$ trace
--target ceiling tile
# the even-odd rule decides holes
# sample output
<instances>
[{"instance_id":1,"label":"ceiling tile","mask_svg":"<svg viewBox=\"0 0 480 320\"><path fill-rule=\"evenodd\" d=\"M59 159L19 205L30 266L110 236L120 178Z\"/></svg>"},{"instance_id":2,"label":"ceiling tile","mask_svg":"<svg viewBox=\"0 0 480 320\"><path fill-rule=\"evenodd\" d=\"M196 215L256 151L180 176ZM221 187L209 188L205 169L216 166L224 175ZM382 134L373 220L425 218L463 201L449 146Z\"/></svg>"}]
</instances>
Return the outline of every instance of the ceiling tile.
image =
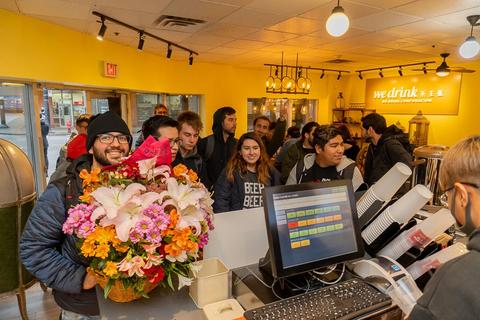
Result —
<instances>
[{"instance_id":1,"label":"ceiling tile","mask_svg":"<svg viewBox=\"0 0 480 320\"><path fill-rule=\"evenodd\" d=\"M303 13L327 2L332 0L297 0L293 1L289 0L255 0L246 5L246 8L252 9L257 11L273 13L273 14L294 16Z\"/></svg>"},{"instance_id":2,"label":"ceiling tile","mask_svg":"<svg viewBox=\"0 0 480 320\"><path fill-rule=\"evenodd\" d=\"M2 0L0 4L0 8L17 13L20 13L20 11L17 5L17 1L13 0Z\"/></svg>"},{"instance_id":3,"label":"ceiling tile","mask_svg":"<svg viewBox=\"0 0 480 320\"><path fill-rule=\"evenodd\" d=\"M130 10L107 6L98 6L94 9L101 13L133 26L140 29L146 28L154 26L153 22L158 18L158 15L150 13L139 11ZM99 20L99 18L95 16L91 15L95 20Z\"/></svg>"},{"instance_id":4,"label":"ceiling tile","mask_svg":"<svg viewBox=\"0 0 480 320\"><path fill-rule=\"evenodd\" d=\"M357 0L356 2L373 6L385 9L389 9L397 7L404 4L412 2L414 0L380 0L382 1L376 0Z\"/></svg>"},{"instance_id":5,"label":"ceiling tile","mask_svg":"<svg viewBox=\"0 0 480 320\"><path fill-rule=\"evenodd\" d=\"M65 27L83 32L88 32L88 27L90 23L88 20L84 20L68 18L56 17L40 15L31 15L32 17L49 22L55 24L60 25Z\"/></svg>"},{"instance_id":6,"label":"ceiling tile","mask_svg":"<svg viewBox=\"0 0 480 320\"><path fill-rule=\"evenodd\" d=\"M225 47L234 48L247 48L251 50L255 50L258 49L263 48L270 45L270 43L258 41L237 39L239 40L234 40L224 44Z\"/></svg>"},{"instance_id":7,"label":"ceiling tile","mask_svg":"<svg viewBox=\"0 0 480 320\"><path fill-rule=\"evenodd\" d=\"M454 12L444 15L435 17L433 19L442 23L448 24L448 25L461 28L465 28L466 32L470 32L470 25L466 19L467 16L472 15L480 15L480 6L476 6L476 7L465 10Z\"/></svg>"},{"instance_id":8,"label":"ceiling tile","mask_svg":"<svg viewBox=\"0 0 480 320\"><path fill-rule=\"evenodd\" d=\"M202 31L215 35L219 36L237 38L241 38L249 34L259 31L261 29L250 27L242 26L227 24L220 23L216 23L212 25L207 27Z\"/></svg>"},{"instance_id":9,"label":"ceiling tile","mask_svg":"<svg viewBox=\"0 0 480 320\"><path fill-rule=\"evenodd\" d=\"M56 0L45 0L41 1L35 0L18 0L18 6L23 14L32 15L39 15L55 17L78 19L87 19L91 16L90 9L90 5L86 4Z\"/></svg>"},{"instance_id":10,"label":"ceiling tile","mask_svg":"<svg viewBox=\"0 0 480 320\"><path fill-rule=\"evenodd\" d=\"M415 1L395 8L395 11L426 18L438 16L471 8L479 5L479 0L454 0L456 1L448 0L423 0L421 1Z\"/></svg>"},{"instance_id":11,"label":"ceiling tile","mask_svg":"<svg viewBox=\"0 0 480 320\"><path fill-rule=\"evenodd\" d=\"M285 17L252 10L243 8L242 8L224 18L219 22L223 23L232 24L250 27L259 28L263 28L268 27L277 23L285 19Z\"/></svg>"},{"instance_id":12,"label":"ceiling tile","mask_svg":"<svg viewBox=\"0 0 480 320\"><path fill-rule=\"evenodd\" d=\"M166 15L171 15L184 17L204 20L210 22L217 21L238 9L238 6L195 0L173 0L165 9L161 11L161 14Z\"/></svg>"},{"instance_id":13,"label":"ceiling tile","mask_svg":"<svg viewBox=\"0 0 480 320\"><path fill-rule=\"evenodd\" d=\"M341 5L344 9L346 14L350 20L362 17L376 13L382 11L382 9L371 6L361 4L350 1L342 1ZM326 21L331 14L333 9L337 5L337 1L329 1L325 4L317 7L313 9L302 14L301 17L306 18L320 20L326 23Z\"/></svg>"},{"instance_id":14,"label":"ceiling tile","mask_svg":"<svg viewBox=\"0 0 480 320\"><path fill-rule=\"evenodd\" d=\"M117 0L113 1L109 0L96 0L95 3L96 6L101 6L114 7L120 9L138 11L156 14L160 13L172 0L143 0L139 2L135 1L127 0ZM85 1L81 0L79 1Z\"/></svg>"},{"instance_id":15,"label":"ceiling tile","mask_svg":"<svg viewBox=\"0 0 480 320\"><path fill-rule=\"evenodd\" d=\"M254 0L202 0L200 1L207 2L221 4L226 4L240 7L248 4L252 2Z\"/></svg>"},{"instance_id":16,"label":"ceiling tile","mask_svg":"<svg viewBox=\"0 0 480 320\"><path fill-rule=\"evenodd\" d=\"M324 23L317 20L294 17L282 22L267 28L269 30L285 32L297 34L301 35L305 35L316 31L320 29L325 27Z\"/></svg>"},{"instance_id":17,"label":"ceiling tile","mask_svg":"<svg viewBox=\"0 0 480 320\"><path fill-rule=\"evenodd\" d=\"M249 50L245 49L234 48L222 47L219 47L209 50L210 53L220 54L229 55L237 55L246 53Z\"/></svg>"},{"instance_id":18,"label":"ceiling tile","mask_svg":"<svg viewBox=\"0 0 480 320\"><path fill-rule=\"evenodd\" d=\"M299 37L280 42L280 44L283 44L291 46L298 46L307 47L320 46L325 44L332 40L328 39L321 39L317 37L307 36L301 36Z\"/></svg>"},{"instance_id":19,"label":"ceiling tile","mask_svg":"<svg viewBox=\"0 0 480 320\"><path fill-rule=\"evenodd\" d=\"M367 31L358 29L350 27L347 31L342 37L338 38L333 37L327 33L326 29L324 26L323 28L315 32L309 34L309 36L318 37L318 38L327 39L330 41L333 41L339 39L347 39L355 37L366 34L369 32Z\"/></svg>"},{"instance_id":20,"label":"ceiling tile","mask_svg":"<svg viewBox=\"0 0 480 320\"><path fill-rule=\"evenodd\" d=\"M420 17L411 16L390 11L384 11L382 12L363 17L358 19L354 19L351 21L351 25L356 28L369 31L379 31L387 28L405 24L420 20Z\"/></svg>"},{"instance_id":21,"label":"ceiling tile","mask_svg":"<svg viewBox=\"0 0 480 320\"><path fill-rule=\"evenodd\" d=\"M242 37L244 39L261 41L273 43L277 43L283 41L291 39L296 38L299 36L294 34L289 33L281 32L266 30L262 30L257 32L249 34L249 35Z\"/></svg>"},{"instance_id":22,"label":"ceiling tile","mask_svg":"<svg viewBox=\"0 0 480 320\"><path fill-rule=\"evenodd\" d=\"M174 31L164 30L153 29L147 28L146 31L166 40L168 40L174 42L180 42L188 38L192 35L191 33Z\"/></svg>"},{"instance_id":23,"label":"ceiling tile","mask_svg":"<svg viewBox=\"0 0 480 320\"><path fill-rule=\"evenodd\" d=\"M206 45L212 45L219 46L226 43L231 41L232 39L231 38L215 36L207 33L197 33L184 40L184 42L195 44Z\"/></svg>"},{"instance_id":24,"label":"ceiling tile","mask_svg":"<svg viewBox=\"0 0 480 320\"><path fill-rule=\"evenodd\" d=\"M402 37L418 36L419 34L437 32L444 33L458 32L460 29L451 26L431 19L427 19L407 24L386 29L383 31Z\"/></svg>"}]
</instances>

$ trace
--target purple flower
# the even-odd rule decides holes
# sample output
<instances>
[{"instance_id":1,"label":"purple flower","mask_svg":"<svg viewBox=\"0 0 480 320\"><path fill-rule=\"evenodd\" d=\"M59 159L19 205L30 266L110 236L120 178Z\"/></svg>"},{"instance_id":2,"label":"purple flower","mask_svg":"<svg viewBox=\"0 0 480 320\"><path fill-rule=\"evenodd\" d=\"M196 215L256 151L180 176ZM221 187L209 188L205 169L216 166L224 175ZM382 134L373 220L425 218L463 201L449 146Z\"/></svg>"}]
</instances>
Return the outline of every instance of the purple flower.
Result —
<instances>
[{"instance_id":1,"label":"purple flower","mask_svg":"<svg viewBox=\"0 0 480 320\"><path fill-rule=\"evenodd\" d=\"M135 226L135 231L142 235L144 235L148 233L151 229L155 227L155 225L153 224L151 219L147 218L146 218L137 222Z\"/></svg>"},{"instance_id":2,"label":"purple flower","mask_svg":"<svg viewBox=\"0 0 480 320\"><path fill-rule=\"evenodd\" d=\"M199 236L199 241L198 245L200 249L204 247L208 242L209 239L208 234L209 233L204 233Z\"/></svg>"},{"instance_id":3,"label":"purple flower","mask_svg":"<svg viewBox=\"0 0 480 320\"><path fill-rule=\"evenodd\" d=\"M139 241L143 239L143 238L142 234L141 234L134 230L133 229L130 233L130 240L134 243L136 243L141 242Z\"/></svg>"},{"instance_id":4,"label":"purple flower","mask_svg":"<svg viewBox=\"0 0 480 320\"><path fill-rule=\"evenodd\" d=\"M155 203L151 205L143 211L143 214L151 218L155 218L160 215L165 215L164 209L162 206Z\"/></svg>"},{"instance_id":5,"label":"purple flower","mask_svg":"<svg viewBox=\"0 0 480 320\"><path fill-rule=\"evenodd\" d=\"M147 233L147 241L153 244L160 244L162 240L161 234L157 228L154 228Z\"/></svg>"},{"instance_id":6,"label":"purple flower","mask_svg":"<svg viewBox=\"0 0 480 320\"><path fill-rule=\"evenodd\" d=\"M95 223L94 223L90 221L86 221L80 226L78 230L78 234L80 238L85 238L92 233L95 229Z\"/></svg>"}]
</instances>

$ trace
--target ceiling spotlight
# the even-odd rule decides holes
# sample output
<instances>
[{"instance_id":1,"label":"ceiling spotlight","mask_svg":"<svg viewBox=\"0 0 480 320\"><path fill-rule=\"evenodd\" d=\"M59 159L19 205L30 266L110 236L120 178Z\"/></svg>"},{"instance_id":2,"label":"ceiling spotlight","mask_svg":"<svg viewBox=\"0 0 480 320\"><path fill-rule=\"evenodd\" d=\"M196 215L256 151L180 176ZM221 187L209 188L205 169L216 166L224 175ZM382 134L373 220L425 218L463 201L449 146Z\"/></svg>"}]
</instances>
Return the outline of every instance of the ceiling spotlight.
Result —
<instances>
[{"instance_id":1,"label":"ceiling spotlight","mask_svg":"<svg viewBox=\"0 0 480 320\"><path fill-rule=\"evenodd\" d=\"M193 54L194 53L190 52L189 59L189 65L192 65L193 63Z\"/></svg>"},{"instance_id":2,"label":"ceiling spotlight","mask_svg":"<svg viewBox=\"0 0 480 320\"><path fill-rule=\"evenodd\" d=\"M105 24L105 18L103 17L101 17L101 26L99 31L97 37L98 40L103 41L105 33L107 28Z\"/></svg>"},{"instance_id":3,"label":"ceiling spotlight","mask_svg":"<svg viewBox=\"0 0 480 320\"><path fill-rule=\"evenodd\" d=\"M341 72L339 72L337 78L338 81L341 77Z\"/></svg>"},{"instance_id":4,"label":"ceiling spotlight","mask_svg":"<svg viewBox=\"0 0 480 320\"><path fill-rule=\"evenodd\" d=\"M403 76L402 68L400 65L399 68L398 72L400 76Z\"/></svg>"},{"instance_id":5,"label":"ceiling spotlight","mask_svg":"<svg viewBox=\"0 0 480 320\"><path fill-rule=\"evenodd\" d=\"M349 19L347 15L345 15L344 10L339 4L339 0L338 0L337 5L332 11L332 13L329 17L326 22L326 27L327 31L330 35L335 37L339 37L346 33L349 28Z\"/></svg>"},{"instance_id":6,"label":"ceiling spotlight","mask_svg":"<svg viewBox=\"0 0 480 320\"><path fill-rule=\"evenodd\" d=\"M322 74L320 75L320 79L323 79L325 75L325 70L322 70Z\"/></svg>"},{"instance_id":7,"label":"ceiling spotlight","mask_svg":"<svg viewBox=\"0 0 480 320\"><path fill-rule=\"evenodd\" d=\"M361 72L359 72L358 77L362 80L363 80L363 76L362 76Z\"/></svg>"},{"instance_id":8,"label":"ceiling spotlight","mask_svg":"<svg viewBox=\"0 0 480 320\"><path fill-rule=\"evenodd\" d=\"M460 46L459 51L460 55L464 58L469 59L475 57L480 51L480 46L476 39L473 35L473 27L478 25L480 25L476 23L480 20L480 15L472 15L467 17L467 19L471 26L471 32L470 36L467 37L464 43Z\"/></svg>"},{"instance_id":9,"label":"ceiling spotlight","mask_svg":"<svg viewBox=\"0 0 480 320\"><path fill-rule=\"evenodd\" d=\"M427 71L426 64L424 64L422 70L424 74L427 74Z\"/></svg>"},{"instance_id":10,"label":"ceiling spotlight","mask_svg":"<svg viewBox=\"0 0 480 320\"><path fill-rule=\"evenodd\" d=\"M172 52L172 48L170 43L169 42L167 49L167 53L166 57L169 59L171 58Z\"/></svg>"},{"instance_id":11,"label":"ceiling spotlight","mask_svg":"<svg viewBox=\"0 0 480 320\"><path fill-rule=\"evenodd\" d=\"M144 50L143 49L145 38L144 32L142 31L140 31L139 34L139 40L137 49L140 51Z\"/></svg>"},{"instance_id":12,"label":"ceiling spotlight","mask_svg":"<svg viewBox=\"0 0 480 320\"><path fill-rule=\"evenodd\" d=\"M450 72L450 68L449 67L446 63L446 59L449 55L449 53L442 53L441 56L443 58L443 62L437 67L436 71L436 75L440 77L444 77L448 76Z\"/></svg>"},{"instance_id":13,"label":"ceiling spotlight","mask_svg":"<svg viewBox=\"0 0 480 320\"><path fill-rule=\"evenodd\" d=\"M379 75L382 79L384 76L382 70L383 69L381 69L380 68Z\"/></svg>"}]
</instances>

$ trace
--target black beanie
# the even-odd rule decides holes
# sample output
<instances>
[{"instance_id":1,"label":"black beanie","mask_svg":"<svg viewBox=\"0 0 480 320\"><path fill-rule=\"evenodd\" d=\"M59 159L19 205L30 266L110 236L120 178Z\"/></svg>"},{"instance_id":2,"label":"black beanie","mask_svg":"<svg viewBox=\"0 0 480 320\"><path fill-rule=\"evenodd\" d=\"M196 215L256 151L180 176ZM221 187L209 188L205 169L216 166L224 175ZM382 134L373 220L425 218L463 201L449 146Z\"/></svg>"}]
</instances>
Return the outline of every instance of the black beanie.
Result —
<instances>
[{"instance_id":1,"label":"black beanie","mask_svg":"<svg viewBox=\"0 0 480 320\"><path fill-rule=\"evenodd\" d=\"M132 141L132 137L129 129L127 125L123 119L116 113L112 111L109 111L102 114L97 115L90 123L87 129L87 143L86 141L87 152L92 147L98 135L111 132L118 132L130 136L130 140L129 147L131 148Z\"/></svg>"}]
</instances>

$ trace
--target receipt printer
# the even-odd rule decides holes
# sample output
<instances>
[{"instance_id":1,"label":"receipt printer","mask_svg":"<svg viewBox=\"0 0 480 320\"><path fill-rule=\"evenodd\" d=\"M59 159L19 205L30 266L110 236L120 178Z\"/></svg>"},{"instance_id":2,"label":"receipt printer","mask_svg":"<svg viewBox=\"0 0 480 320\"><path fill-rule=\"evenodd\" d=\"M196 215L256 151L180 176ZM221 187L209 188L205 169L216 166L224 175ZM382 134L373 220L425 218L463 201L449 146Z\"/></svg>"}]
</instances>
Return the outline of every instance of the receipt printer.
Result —
<instances>
[{"instance_id":1,"label":"receipt printer","mask_svg":"<svg viewBox=\"0 0 480 320\"><path fill-rule=\"evenodd\" d=\"M379 256L369 260L362 260L352 263L351 268L353 272L381 291L390 296L395 304L408 316L422 293L411 276L404 267L394 260L385 256Z\"/></svg>"}]
</instances>

